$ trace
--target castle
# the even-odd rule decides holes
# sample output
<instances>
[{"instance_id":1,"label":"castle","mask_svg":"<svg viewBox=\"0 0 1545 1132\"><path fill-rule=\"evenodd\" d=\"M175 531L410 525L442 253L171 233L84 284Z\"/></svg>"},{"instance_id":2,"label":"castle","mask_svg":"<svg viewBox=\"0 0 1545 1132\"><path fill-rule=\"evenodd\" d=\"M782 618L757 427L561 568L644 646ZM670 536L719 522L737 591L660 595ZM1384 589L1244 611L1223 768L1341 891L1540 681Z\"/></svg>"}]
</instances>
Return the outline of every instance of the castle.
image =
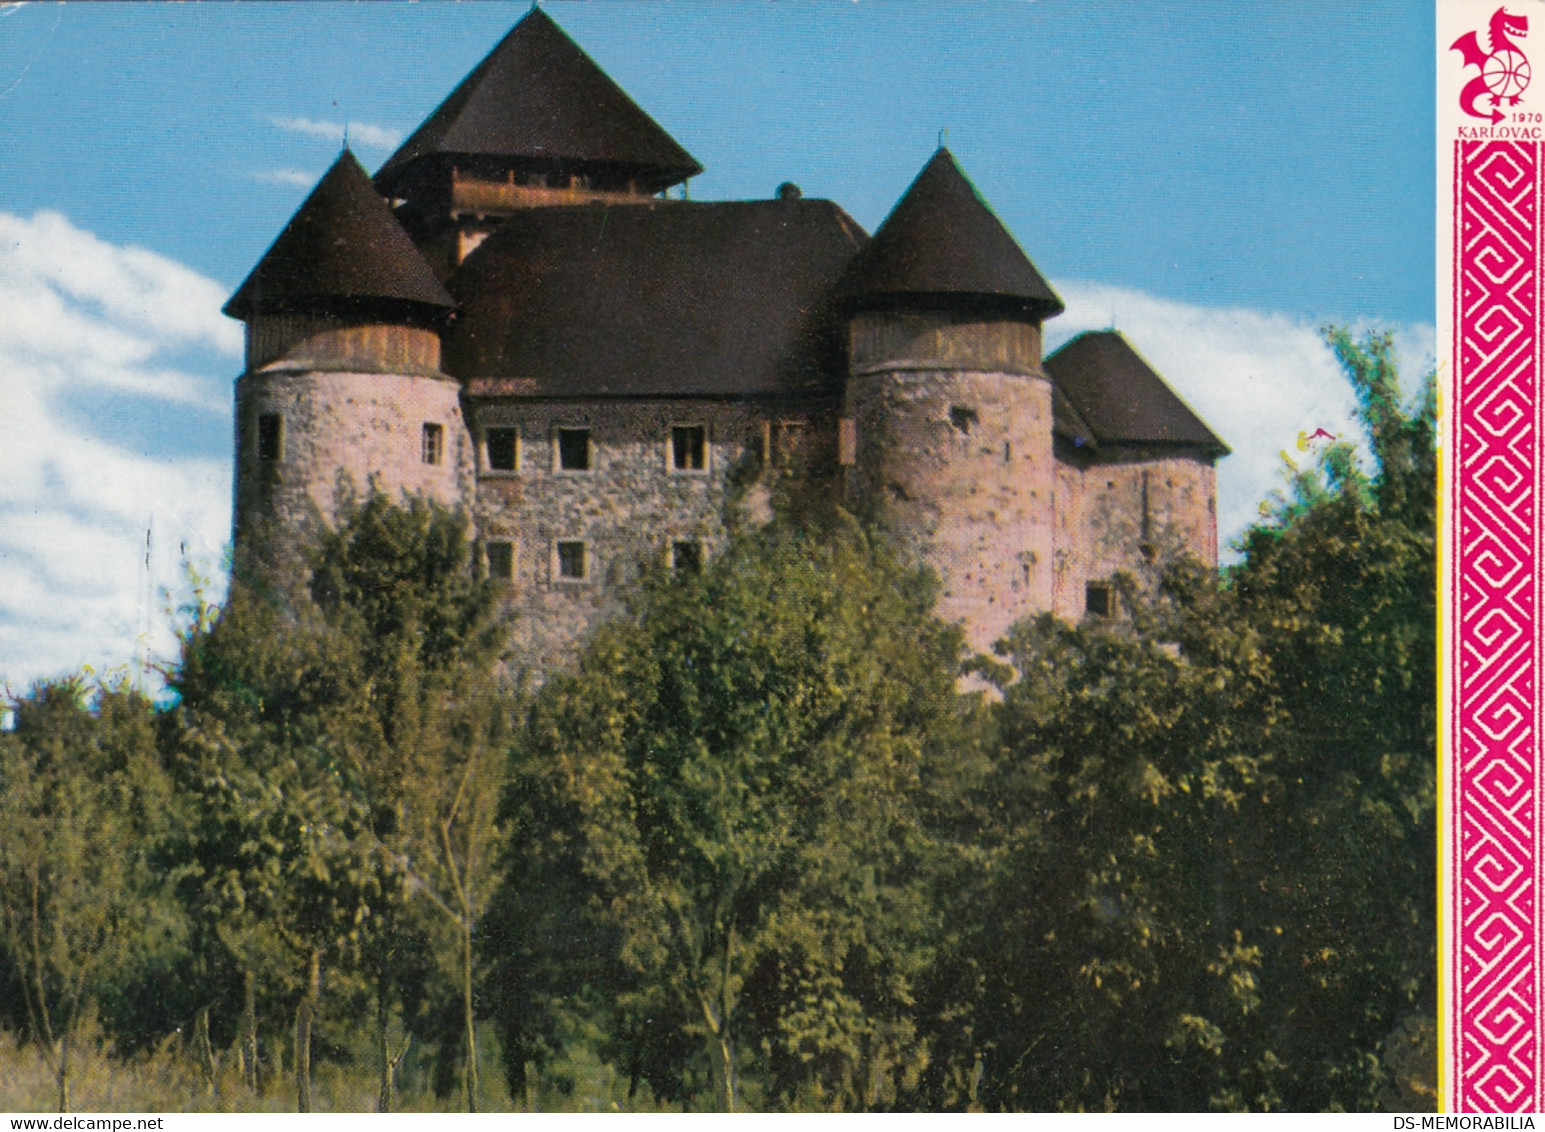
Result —
<instances>
[{"instance_id":1,"label":"castle","mask_svg":"<svg viewBox=\"0 0 1545 1132\"><path fill-rule=\"evenodd\" d=\"M765 201L699 202L668 194L702 169L543 12L533 8L370 179L346 148L224 309L246 324L245 371L236 384L235 538L238 547L333 513L340 476L462 507L472 518L481 570L504 586L515 613L512 663L539 671L566 659L643 560L697 570L738 520L766 515L770 486L792 468L805 473L938 571L941 617L963 622L971 645L985 651L1015 620L1047 610L1067 619L1115 613L1110 576L1183 552L1216 564L1215 461L1229 450L1116 331L1084 334L1042 361L1042 324L1064 305L943 147L937 151L872 238L833 201L806 199L787 182Z\"/></svg>"}]
</instances>

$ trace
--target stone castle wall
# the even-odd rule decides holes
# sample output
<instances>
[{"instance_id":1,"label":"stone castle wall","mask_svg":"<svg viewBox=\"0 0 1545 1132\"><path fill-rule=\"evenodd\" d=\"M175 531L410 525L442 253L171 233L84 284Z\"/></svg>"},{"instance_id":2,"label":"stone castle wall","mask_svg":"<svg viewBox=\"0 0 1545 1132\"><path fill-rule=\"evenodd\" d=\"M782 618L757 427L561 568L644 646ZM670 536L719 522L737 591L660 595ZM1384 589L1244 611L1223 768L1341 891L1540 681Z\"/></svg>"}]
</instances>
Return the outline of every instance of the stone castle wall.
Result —
<instances>
[{"instance_id":1,"label":"stone castle wall","mask_svg":"<svg viewBox=\"0 0 1545 1132\"><path fill-rule=\"evenodd\" d=\"M849 480L849 499L860 513L891 530L905 548L936 569L941 583L938 613L947 620L965 622L971 647L987 652L1016 620L1049 608L1052 600L1053 482L1051 383L1040 367L1040 328L1035 323L973 316L906 313L858 317L851 328L846 410L856 433L856 463Z\"/></svg>"},{"instance_id":2,"label":"stone castle wall","mask_svg":"<svg viewBox=\"0 0 1545 1132\"><path fill-rule=\"evenodd\" d=\"M363 494L373 484L395 499L412 493L454 507L471 498L472 451L461 411L458 381L443 377L339 371L274 369L244 374L236 384L235 539L242 546L267 521L281 531L304 532L315 518L332 521L341 475ZM278 453L259 453L261 418L270 414L279 418ZM436 465L424 462L424 425L439 424L442 447Z\"/></svg>"},{"instance_id":3,"label":"stone castle wall","mask_svg":"<svg viewBox=\"0 0 1545 1132\"><path fill-rule=\"evenodd\" d=\"M1136 575L1186 553L1210 565L1217 565L1216 476L1212 458L1196 452L1169 448L1128 447L1087 455L1064 449L1056 466L1057 509L1053 597L1048 607L1060 618L1076 622L1085 615L1088 583L1099 583L1122 571Z\"/></svg>"},{"instance_id":4,"label":"stone castle wall","mask_svg":"<svg viewBox=\"0 0 1545 1132\"><path fill-rule=\"evenodd\" d=\"M489 543L510 544L512 576L507 583L513 619L510 663L513 669L545 670L571 659L577 642L616 607L619 590L648 564L671 568L677 543L697 544L704 561L723 545L731 525L768 519L768 471L784 461L807 463L830 438L829 415L759 403L698 400L557 401L521 398L480 402L472 410L478 452L475 514L487 567ZM677 427L705 430L705 468L681 470L674 467L672 432ZM558 434L560 429L589 431L590 468L566 471L560 466ZM490 429L515 429L518 438L516 470L491 470L486 440ZM564 578L558 557L561 542L582 542L586 561L583 578Z\"/></svg>"},{"instance_id":5,"label":"stone castle wall","mask_svg":"<svg viewBox=\"0 0 1545 1132\"><path fill-rule=\"evenodd\" d=\"M1217 563L1214 461L1202 451L1126 446L1091 452L1052 441L1052 384L1040 367L1038 326L943 316L890 315L855 319L850 346L851 368L843 404L693 399L548 399L468 386L439 374L422 333L273 323L258 352L280 357L237 381L235 537L247 545L267 523L291 536L334 516L340 474L362 493L373 484L394 497L412 493L471 512L484 571L502 554L512 626L509 668L539 674L567 663L589 631L616 610L620 592L648 563L670 569L681 545L707 561L735 525L769 519L770 483L784 468L843 472L830 482L859 514L888 528L903 550L934 567L941 579L939 616L966 624L970 646L985 652L1018 620L1047 611L1074 622L1086 615L1088 588L1121 571L1138 574L1183 552ZM673 440L675 428L703 429L703 468L677 468ZM588 433L587 468L564 469L559 457L560 429ZM514 469L490 467L488 433L512 429L517 439ZM269 414L283 422L276 459L259 455L260 420ZM360 372L343 366L405 360L431 368L429 373ZM585 564L578 577L566 572L559 544L581 544ZM425 462L424 425L441 425L439 463Z\"/></svg>"},{"instance_id":6,"label":"stone castle wall","mask_svg":"<svg viewBox=\"0 0 1545 1132\"><path fill-rule=\"evenodd\" d=\"M907 371L872 373L850 379L847 406L857 434L857 460L848 490L857 511L893 532L902 546L935 569L941 583L938 612L944 620L965 622L971 647L987 652L1015 621L1050 607L1052 592L1053 513L1052 506L1051 386L1047 378L1003 373Z\"/></svg>"}]
</instances>

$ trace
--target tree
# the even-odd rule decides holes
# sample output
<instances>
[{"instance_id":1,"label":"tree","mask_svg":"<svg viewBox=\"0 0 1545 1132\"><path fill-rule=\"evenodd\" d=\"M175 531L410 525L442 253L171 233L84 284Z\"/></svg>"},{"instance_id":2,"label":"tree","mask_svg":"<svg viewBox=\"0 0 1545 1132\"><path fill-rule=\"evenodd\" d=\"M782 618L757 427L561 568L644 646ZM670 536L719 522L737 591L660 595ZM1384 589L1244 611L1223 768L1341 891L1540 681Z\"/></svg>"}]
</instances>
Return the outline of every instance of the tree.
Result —
<instances>
[{"instance_id":1,"label":"tree","mask_svg":"<svg viewBox=\"0 0 1545 1132\"><path fill-rule=\"evenodd\" d=\"M1398 1045L1431 1009L1433 979L1434 763L1434 410L1430 379L1411 408L1401 400L1388 336L1353 339L1336 329L1326 333L1357 391L1372 450L1369 473L1348 444L1334 444L1242 542L1243 559L1222 590L1198 567L1179 565L1155 594L1126 588L1127 620L1070 627L1045 620L1018 628L1005 645L1019 678L1004 690L991 866L959 917L972 925L952 963L979 976L964 1012L972 1033L936 1044L982 1057L982 1093L991 1105L1021 1108L1370 1108L1388 1093Z\"/></svg>"},{"instance_id":2,"label":"tree","mask_svg":"<svg viewBox=\"0 0 1545 1132\"><path fill-rule=\"evenodd\" d=\"M955 688L963 648L957 631L933 620L930 578L899 567L877 543L840 515L813 527L789 517L737 539L701 573L651 577L622 619L600 630L574 673L555 677L540 691L521 736L508 810L515 834L509 884L502 896L495 978L512 1078L518 1081L541 1025L509 987L528 984L533 956L559 983L550 998L592 993L610 1003L614 1049L632 1077L647 1075L659 1096L680 1094L688 1067L658 1065L653 1052L688 1039L704 1053L714 1106L729 1112L742 1104L742 1069L758 1063L768 1099L859 1107L874 1104L924 1059L909 1016L914 982L927 962L932 919L926 881L933 851L928 797L951 774L949 745L966 709ZM570 957L553 954L577 936L591 942Z\"/></svg>"},{"instance_id":3,"label":"tree","mask_svg":"<svg viewBox=\"0 0 1545 1132\"><path fill-rule=\"evenodd\" d=\"M28 1030L56 1075L59 1111L70 1109L72 1051L84 1019L132 986L137 969L180 943L180 924L152 862L170 791L156 751L153 706L135 693L116 687L96 688L94 697L79 678L37 686L29 696L14 702L15 729L0 737L0 923L4 930L4 948L23 992Z\"/></svg>"},{"instance_id":4,"label":"tree","mask_svg":"<svg viewBox=\"0 0 1545 1132\"><path fill-rule=\"evenodd\" d=\"M461 937L454 965L463 1002L468 1107L476 1104L476 1051L471 940L490 885L486 866L503 766L497 734L507 712L507 696L491 686L491 667L500 639L489 586L472 578L463 517L415 498L399 505L374 492L365 499L340 498L338 526L311 545L309 586L259 573L241 578L224 613L190 636L173 686L180 694L183 783L197 799L184 889L252 986L256 967L279 948L302 975L289 981L295 1003L297 1092L302 1108L309 1103L306 1053L318 1005L323 958L337 977L370 978L375 1007L381 1103L391 1104L394 1063L387 1032L397 999L421 996L427 980L421 959L429 936L411 911L418 897L451 917ZM244 1030L255 1030L249 991Z\"/></svg>"},{"instance_id":5,"label":"tree","mask_svg":"<svg viewBox=\"0 0 1545 1132\"><path fill-rule=\"evenodd\" d=\"M479 1058L476 1029L476 934L496 881L494 848L504 840L497 807L506 778L508 729L514 708L512 694L495 679L493 664L503 640L503 626L493 615L495 590L473 578L464 516L413 498L401 507L374 492L361 503L346 499L337 529L323 536L316 552L311 592L330 623L358 647L367 681L360 692L371 708L375 737L360 769L374 812L373 833L388 869L406 882L408 895L425 900L455 931L464 1059L464 1093L468 1111L477 1111ZM390 1096L390 1076L383 1078L382 1097Z\"/></svg>"},{"instance_id":6,"label":"tree","mask_svg":"<svg viewBox=\"0 0 1545 1132\"><path fill-rule=\"evenodd\" d=\"M1298 896L1277 962L1265 973L1297 1006L1280 1025L1300 1083L1284 1100L1299 1107L1330 1098L1347 1108L1368 1106L1388 1088L1395 1045L1411 1025L1430 1030L1435 1021L1436 823L1436 396L1434 375L1428 375L1409 402L1402 397L1391 336L1370 333L1356 342L1345 329L1332 327L1325 332L1358 396L1371 474L1362 470L1349 445L1333 445L1316 468L1298 478L1275 519L1252 530L1243 543L1244 559L1229 581L1240 615L1271 635L1277 685L1289 729L1280 776L1296 789L1295 803L1259 833L1274 846L1273 865ZM1406 1083L1435 1101L1431 1066L1426 1080Z\"/></svg>"},{"instance_id":7,"label":"tree","mask_svg":"<svg viewBox=\"0 0 1545 1132\"><path fill-rule=\"evenodd\" d=\"M175 769L185 819L173 861L184 905L190 909L202 941L210 998L229 997L239 980L242 1020L240 1045L249 1082L256 1085L259 1000L271 996L287 1001L293 1021L293 1061L298 1108L310 1111L310 1053L325 969L343 977L357 960L372 903L381 899L380 878L373 872L368 809L355 773L370 734L356 694L361 657L346 639L330 632L313 611L273 602L271 596L238 586L220 617L187 640L173 687L180 697L174 721Z\"/></svg>"}]
</instances>

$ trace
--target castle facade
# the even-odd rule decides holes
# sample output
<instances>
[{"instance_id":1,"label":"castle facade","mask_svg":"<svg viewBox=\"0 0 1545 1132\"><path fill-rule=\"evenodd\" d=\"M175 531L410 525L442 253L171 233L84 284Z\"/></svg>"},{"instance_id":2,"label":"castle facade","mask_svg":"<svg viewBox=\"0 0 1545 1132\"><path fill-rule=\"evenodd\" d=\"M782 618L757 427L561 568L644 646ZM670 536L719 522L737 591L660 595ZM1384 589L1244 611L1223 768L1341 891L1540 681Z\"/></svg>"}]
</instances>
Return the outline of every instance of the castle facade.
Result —
<instances>
[{"instance_id":1,"label":"castle facade","mask_svg":"<svg viewBox=\"0 0 1545 1132\"><path fill-rule=\"evenodd\" d=\"M668 196L702 168L541 11L534 8L371 178L345 150L224 309L247 324L245 363L236 391L235 541L239 549L333 516L340 479L462 507L472 518L481 570L504 586L515 616L511 664L539 672L565 661L644 561L698 570L738 523L764 519L773 483L795 469L892 533L941 579L940 615L964 623L971 645L986 651L1015 620L1048 610L1069 620L1115 613L1110 577L1182 553L1216 564L1215 461L1229 450L1116 331L1084 334L1043 360L1042 326L1063 304L944 148L937 151L872 238L834 202L808 199L788 183L764 201L698 202Z\"/></svg>"}]
</instances>

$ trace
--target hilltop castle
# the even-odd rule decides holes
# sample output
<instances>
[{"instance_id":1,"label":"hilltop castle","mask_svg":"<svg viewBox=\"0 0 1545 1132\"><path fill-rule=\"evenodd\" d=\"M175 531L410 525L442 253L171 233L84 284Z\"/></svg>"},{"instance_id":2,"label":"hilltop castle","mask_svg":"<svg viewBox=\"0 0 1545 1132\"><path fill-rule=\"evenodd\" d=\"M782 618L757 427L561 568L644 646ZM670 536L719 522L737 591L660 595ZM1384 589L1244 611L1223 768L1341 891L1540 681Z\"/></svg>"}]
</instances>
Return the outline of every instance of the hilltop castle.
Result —
<instances>
[{"instance_id":1,"label":"hilltop castle","mask_svg":"<svg viewBox=\"0 0 1545 1132\"><path fill-rule=\"evenodd\" d=\"M1084 334L1042 361L1042 326L1063 304L942 147L871 238L834 202L806 199L789 183L765 201L696 202L667 195L702 168L541 11L533 9L371 178L345 150L224 309L247 324L245 368L236 390L235 537L238 547L333 512L338 476L463 507L472 516L481 568L504 585L517 615L512 661L539 669L563 661L643 559L694 570L715 552L737 511L751 522L766 510L769 485L789 468L802 468L862 516L886 526L941 577L940 615L964 623L972 646L986 650L1015 620L1046 610L1068 619L1114 612L1110 576L1182 552L1216 563L1215 460L1229 450L1116 331Z\"/></svg>"}]
</instances>

